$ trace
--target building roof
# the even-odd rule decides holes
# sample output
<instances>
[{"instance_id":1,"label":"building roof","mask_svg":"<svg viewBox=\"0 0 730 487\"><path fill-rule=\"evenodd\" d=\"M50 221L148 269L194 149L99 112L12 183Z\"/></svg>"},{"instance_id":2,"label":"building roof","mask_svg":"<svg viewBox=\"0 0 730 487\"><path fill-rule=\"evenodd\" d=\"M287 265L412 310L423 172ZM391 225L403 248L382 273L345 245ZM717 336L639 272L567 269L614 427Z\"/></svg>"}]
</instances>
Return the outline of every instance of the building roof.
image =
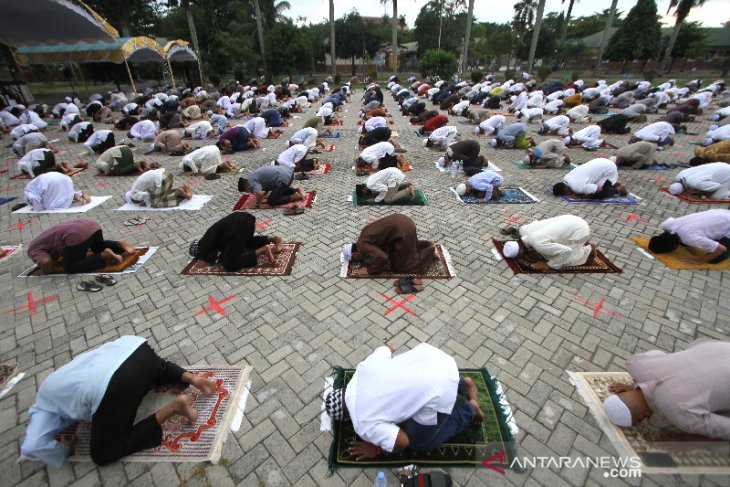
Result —
<instances>
[{"instance_id":1,"label":"building roof","mask_svg":"<svg viewBox=\"0 0 730 487\"><path fill-rule=\"evenodd\" d=\"M730 28L718 27L714 28L705 28L706 32L706 42L709 48L726 47L730 47ZM591 49L599 49L603 38L603 31L602 31L580 39L586 46L586 48ZM671 35L672 28L662 28L662 36L667 36ZM611 27L609 35L609 40L615 34L619 27Z\"/></svg>"}]
</instances>

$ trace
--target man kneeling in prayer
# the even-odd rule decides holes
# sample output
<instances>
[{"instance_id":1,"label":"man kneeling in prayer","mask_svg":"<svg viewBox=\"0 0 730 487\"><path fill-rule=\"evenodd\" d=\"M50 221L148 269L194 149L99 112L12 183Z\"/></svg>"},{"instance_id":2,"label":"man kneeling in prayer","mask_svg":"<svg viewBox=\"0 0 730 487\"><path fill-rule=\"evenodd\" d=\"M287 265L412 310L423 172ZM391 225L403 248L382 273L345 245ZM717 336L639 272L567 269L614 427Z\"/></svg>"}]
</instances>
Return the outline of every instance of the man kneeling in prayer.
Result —
<instances>
[{"instance_id":1,"label":"man kneeling in prayer","mask_svg":"<svg viewBox=\"0 0 730 487\"><path fill-rule=\"evenodd\" d=\"M95 464L104 466L133 453L158 446L162 443L162 425L173 416L182 416L193 425L197 422L198 412L192 406L192 400L186 394L181 394L155 413L135 424L135 417L145 395L154 387L192 385L207 396L216 390L216 384L159 357L142 337L124 336L82 354L49 375L40 386L34 403L29 410L29 422L20 452L28 458L41 461L50 466L60 469L66 456L75 454L76 438L56 440L56 435L77 421L91 422L90 455Z\"/></svg>"},{"instance_id":2,"label":"man kneeling in prayer","mask_svg":"<svg viewBox=\"0 0 730 487\"><path fill-rule=\"evenodd\" d=\"M383 169L391 167L396 167L400 169L405 161L402 155L395 155L396 147L390 142L379 142L364 149L356 160L356 169L363 168L369 165L373 169Z\"/></svg>"},{"instance_id":3,"label":"man kneeling in prayer","mask_svg":"<svg viewBox=\"0 0 730 487\"><path fill-rule=\"evenodd\" d=\"M391 204L397 204L403 202L411 202L414 198L415 194L412 183L403 183L405 179L404 173L400 170L396 168L387 168L370 175L367 179L365 185L357 185L357 194L368 197L368 202Z\"/></svg>"},{"instance_id":4,"label":"man kneeling in prayer","mask_svg":"<svg viewBox=\"0 0 730 487\"><path fill-rule=\"evenodd\" d=\"M676 218L669 218L661 224L662 234L652 237L649 242L649 250L657 255L674 251L680 244L703 251L704 255L697 258L683 259L686 263L697 264L709 263L713 264L721 262L730 257L730 210L724 209L713 209Z\"/></svg>"},{"instance_id":5,"label":"man kneeling in prayer","mask_svg":"<svg viewBox=\"0 0 730 487\"><path fill-rule=\"evenodd\" d=\"M188 183L179 188L173 188L174 180L174 174L161 167L160 169L148 170L138 177L133 184L130 191L126 193L124 198L126 202L155 208L172 207L177 206L184 200L190 200L193 196L192 188Z\"/></svg>"},{"instance_id":6,"label":"man kneeling in prayer","mask_svg":"<svg viewBox=\"0 0 730 487\"><path fill-rule=\"evenodd\" d=\"M319 159L306 159L309 149L305 144L297 144L291 145L278 156L273 165L293 167L295 172L313 171L319 169Z\"/></svg>"},{"instance_id":7,"label":"man kneeling in prayer","mask_svg":"<svg viewBox=\"0 0 730 487\"><path fill-rule=\"evenodd\" d=\"M691 197L695 197L712 200L724 200L730 198L730 164L722 162L714 162L685 169L679 172L675 177L675 182L669 186L669 192L673 195L677 196L683 194Z\"/></svg>"},{"instance_id":8,"label":"man kneeling in prayer","mask_svg":"<svg viewBox=\"0 0 730 487\"><path fill-rule=\"evenodd\" d=\"M428 270L434 260L436 244L432 241L418 240L415 222L407 216L400 214L393 214L372 222L363 228L356 243L343 245L343 258L348 261L353 259L362 261L367 269L368 274L375 275L385 272L388 267L394 273L409 274L423 274Z\"/></svg>"},{"instance_id":9,"label":"man kneeling in prayer","mask_svg":"<svg viewBox=\"0 0 730 487\"><path fill-rule=\"evenodd\" d=\"M415 452L422 452L436 448L474 424L478 425L482 423L484 415L479 406L476 386L470 378L460 376L455 360L450 356L428 344L421 344L407 352L393 356L394 349L391 344L379 347L358 366L346 388L335 389L327 394L325 401L325 410L336 421L351 420L355 431L364 441L353 443L348 452L357 460L375 458L385 453L400 453L407 448Z\"/></svg>"},{"instance_id":10,"label":"man kneeling in prayer","mask_svg":"<svg viewBox=\"0 0 730 487\"><path fill-rule=\"evenodd\" d=\"M97 222L87 219L71 219L56 225L44 231L33 240L28 249L28 255L40 268L41 273L48 274L54 272L54 262L62 258L64 272L68 274L93 272L109 265L114 265L122 263L124 253L131 253L135 250L130 244L124 241L115 241L105 240L100 226ZM92 255L86 255L90 250Z\"/></svg>"},{"instance_id":11,"label":"man kneeling in prayer","mask_svg":"<svg viewBox=\"0 0 730 487\"><path fill-rule=\"evenodd\" d=\"M609 419L620 428L636 426L650 419L655 413L666 420L679 432L730 441L730 389L727 385L730 381L730 342L700 338L689 344L685 350L673 353L654 350L630 356L627 360L627 368L635 384L613 383L607 389L614 394L604 400L604 409ZM668 440L675 439L670 433ZM703 439L694 436L693 440Z\"/></svg>"},{"instance_id":12,"label":"man kneeling in prayer","mask_svg":"<svg viewBox=\"0 0 730 487\"><path fill-rule=\"evenodd\" d=\"M38 175L26 185L24 192L25 201L31 206L34 211L65 209L69 208L75 201L83 205L89 203L90 199L85 191L74 191L72 178L64 174L57 172L49 172Z\"/></svg>"},{"instance_id":13,"label":"man kneeling in prayer","mask_svg":"<svg viewBox=\"0 0 730 487\"><path fill-rule=\"evenodd\" d=\"M229 172L235 169L235 165L230 161L222 159L220 149L214 145L207 145L199 148L184 156L180 164L180 168L187 172L191 172L195 174L199 173L207 176L219 172Z\"/></svg>"},{"instance_id":14,"label":"man kneeling in prayer","mask_svg":"<svg viewBox=\"0 0 730 487\"><path fill-rule=\"evenodd\" d=\"M566 153L566 147L563 141L555 139L547 139L539 144L534 150L527 149L527 154L523 160L524 164L529 167L537 169L548 168L560 168L564 166L570 165L570 159Z\"/></svg>"},{"instance_id":15,"label":"man kneeling in prayer","mask_svg":"<svg viewBox=\"0 0 730 487\"><path fill-rule=\"evenodd\" d=\"M582 265L592 261L596 255L596 245L588 241L590 236L590 228L586 221L579 217L572 215L563 215L543 220L538 220L522 226L518 229L510 228L511 233L520 239L504 243L503 251L504 256L511 259L522 257L528 261L546 261L549 267L557 270L567 267Z\"/></svg>"},{"instance_id":16,"label":"man kneeling in prayer","mask_svg":"<svg viewBox=\"0 0 730 487\"><path fill-rule=\"evenodd\" d=\"M269 237L261 235L255 235L256 225L256 218L248 212L234 212L224 217L209 227L201 239L193 241L190 246L191 255L211 264L220 263L227 272L235 272L244 268L255 267L258 263L258 259L261 255L271 263L275 262L274 254L280 253L283 249L283 240L278 236Z\"/></svg>"},{"instance_id":17,"label":"man kneeling in prayer","mask_svg":"<svg viewBox=\"0 0 730 487\"><path fill-rule=\"evenodd\" d=\"M618 169L614 162L605 158L598 158L587 162L573 169L564 177L562 182L556 183L551 190L555 196L565 196L575 199L583 198L588 199L603 199L618 195L624 196L628 194L626 187L618 181Z\"/></svg>"},{"instance_id":18,"label":"man kneeling in prayer","mask_svg":"<svg viewBox=\"0 0 730 487\"><path fill-rule=\"evenodd\" d=\"M240 178L238 184L238 188L240 192L254 193L256 200L251 206L252 209L258 208L265 197L270 206L280 205L304 200L306 195L302 188L295 188L291 186L294 178L294 168L290 166L278 165L271 165L258 168L251 172L248 179Z\"/></svg>"},{"instance_id":19,"label":"man kneeling in prayer","mask_svg":"<svg viewBox=\"0 0 730 487\"><path fill-rule=\"evenodd\" d=\"M144 161L135 162L131 149L126 144L109 148L100 155L95 164L100 173L108 175L121 176L144 172L151 169L159 169L159 163L147 163Z\"/></svg>"},{"instance_id":20,"label":"man kneeling in prayer","mask_svg":"<svg viewBox=\"0 0 730 487\"><path fill-rule=\"evenodd\" d=\"M474 194L477 198L481 198L484 203L488 202L492 199L502 196L503 191L500 187L504 181L503 177L495 172L489 171L483 171L469 178L466 183L459 184L456 188L457 195L461 196Z\"/></svg>"}]
</instances>

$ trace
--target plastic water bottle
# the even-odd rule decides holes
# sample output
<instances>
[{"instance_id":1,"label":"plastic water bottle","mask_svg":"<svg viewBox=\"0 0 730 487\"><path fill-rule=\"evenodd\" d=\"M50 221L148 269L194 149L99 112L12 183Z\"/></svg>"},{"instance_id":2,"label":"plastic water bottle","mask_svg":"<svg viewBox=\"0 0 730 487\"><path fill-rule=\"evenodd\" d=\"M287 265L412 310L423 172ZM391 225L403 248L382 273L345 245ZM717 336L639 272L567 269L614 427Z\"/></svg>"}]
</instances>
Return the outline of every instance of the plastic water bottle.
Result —
<instances>
[{"instance_id":1,"label":"plastic water bottle","mask_svg":"<svg viewBox=\"0 0 730 487\"><path fill-rule=\"evenodd\" d=\"M451 161L450 170L451 176L452 178L456 178L458 170L458 162L456 161Z\"/></svg>"},{"instance_id":2,"label":"plastic water bottle","mask_svg":"<svg viewBox=\"0 0 730 487\"><path fill-rule=\"evenodd\" d=\"M383 471L379 471L376 478L374 485L374 487L387 487L388 483L387 484L387 480Z\"/></svg>"}]
</instances>

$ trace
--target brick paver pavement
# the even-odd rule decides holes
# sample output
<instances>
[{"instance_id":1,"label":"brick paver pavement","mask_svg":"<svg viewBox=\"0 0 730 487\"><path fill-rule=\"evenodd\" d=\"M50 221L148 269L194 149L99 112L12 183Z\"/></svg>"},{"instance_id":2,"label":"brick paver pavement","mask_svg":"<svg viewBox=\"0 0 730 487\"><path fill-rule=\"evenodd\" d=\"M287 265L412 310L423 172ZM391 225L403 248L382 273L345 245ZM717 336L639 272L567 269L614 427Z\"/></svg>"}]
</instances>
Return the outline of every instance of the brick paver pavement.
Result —
<instances>
[{"instance_id":1,"label":"brick paver pavement","mask_svg":"<svg viewBox=\"0 0 730 487\"><path fill-rule=\"evenodd\" d=\"M214 197L200 212L143 213L151 219L145 226L125 227L122 222L137 214L116 211L133 178L96 178L92 168L73 178L76 185L94 195L114 195L113 199L83 216L100 220L106 235L161 248L138 273L121 277L117 286L92 294L75 291L80 278L15 278L30 262L24 255L2 262L0 309L4 311L26 304L28 292L37 300L58 294L58 298L40 304L32 317L25 309L3 315L0 331L0 361L17 363L26 376L0 403L0 468L3 485L244 485L372 485L377 470L341 469L329 478L326 459L332 434L320 432L319 418L323 380L332 365L354 366L375 347L389 340L402 352L424 340L454 355L460 367L486 367L502 381L517 418L521 456L610 456L616 453L568 381L566 370L599 371L624 369L627 356L650 349L679 350L698 337L727 339L729 326L728 274L712 271L672 271L638 252L628 237L653 235L664 218L709 209L711 205L689 205L658 191L658 177L669 179L678 171L621 171L629 190L642 198L638 206L568 205L546 191L565 171L519 171L509 160L522 157L520 150L493 150L481 136L483 152L503 170L507 185L521 185L542 200L531 206L460 206L447 188L455 182L432 167L439 154L425 150L406 119L398 114L391 98L387 100L408 159L416 168L406 176L427 194L430 206L399 208L354 207L346 200L358 179L351 169L356 150L358 91L343 114L345 122L333 153L323 156L334 164L331 174L296 184L319 192L313 209L301 216L285 217L279 212L253 211L260 220L270 220L267 231L303 243L291 276L278 278L191 277L178 274L188 260L188 242L232 209L239 196L235 176L209 182L197 177L177 176L178 181L194 180L194 191ZM43 378L77 354L124 334L144 335L161 355L181 364L252 364L253 384L241 430L228 436L219 465L117 463L104 468L78 462L53 471L33 462L16 463L29 407ZM416 315L397 309L389 314L382 293L392 296L392 283L381 280L345 280L338 277L340 245L357 237L363 224L399 210L416 220L420 237L436 240L448 248L459 277L444 281L427 281L424 290L406 304ZM590 223L595 243L625 272L606 275L517 275L493 256L491 238L512 216L526 222L567 213L579 215ZM451 469L458 485L621 485L622 481L605 479L602 470L534 469L522 475L480 469ZM11 215L8 203L0 208L0 242L28 245L42 230L77 215ZM295 129L314 112L314 108L296 117L281 139L262 141L263 150L235 154L232 159L248 171L274 159ZM646 476L630 483L645 485L728 485L727 476ZM16 170L16 158L4 153L1 180L2 195L20 196L26 181L8 179ZM693 149L691 136L678 136L676 146L657 155L660 162L688 161ZM52 127L48 138L60 138L61 161L94 160ZM209 305L209 295L218 300L235 294L225 305L226 315L196 312ZM594 312L573 296L595 303L605 298L605 308L623 316ZM179 158L156 155L147 158L176 171ZM571 157L580 164L598 154L572 148ZM689 126L692 131L704 132L709 124L707 116ZM456 124L461 134L472 139L471 126ZM607 136L615 144L624 144L628 136Z\"/></svg>"}]
</instances>

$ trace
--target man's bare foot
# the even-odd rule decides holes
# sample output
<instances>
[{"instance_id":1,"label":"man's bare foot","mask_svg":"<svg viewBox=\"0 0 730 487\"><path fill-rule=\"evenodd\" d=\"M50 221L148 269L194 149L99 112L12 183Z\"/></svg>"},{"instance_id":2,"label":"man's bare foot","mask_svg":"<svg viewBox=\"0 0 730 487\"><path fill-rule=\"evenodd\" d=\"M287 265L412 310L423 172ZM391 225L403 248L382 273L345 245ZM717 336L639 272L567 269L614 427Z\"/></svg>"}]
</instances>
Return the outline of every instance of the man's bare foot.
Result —
<instances>
[{"instance_id":1,"label":"man's bare foot","mask_svg":"<svg viewBox=\"0 0 730 487\"><path fill-rule=\"evenodd\" d=\"M203 377L199 376L195 374L191 374L193 375L192 381L192 385L202 392L206 395L210 395L215 391L217 387L215 383Z\"/></svg>"},{"instance_id":2,"label":"man's bare foot","mask_svg":"<svg viewBox=\"0 0 730 487\"><path fill-rule=\"evenodd\" d=\"M198 417L198 413L196 409L192 407L192 400L189 396L185 395L178 395L173 401L174 409L176 414L186 417L191 424L196 424Z\"/></svg>"},{"instance_id":3,"label":"man's bare foot","mask_svg":"<svg viewBox=\"0 0 730 487\"><path fill-rule=\"evenodd\" d=\"M272 243L274 244L273 252L275 253L279 253L283 251L283 242L282 238L278 236L274 236L272 239Z\"/></svg>"},{"instance_id":4,"label":"man's bare foot","mask_svg":"<svg viewBox=\"0 0 730 487\"><path fill-rule=\"evenodd\" d=\"M481 425L485 417L484 413L482 412L480 407L478 403L475 399L469 400L469 404L471 404L475 410L475 416L473 419L473 423L476 425Z\"/></svg>"},{"instance_id":5,"label":"man's bare foot","mask_svg":"<svg viewBox=\"0 0 730 487\"><path fill-rule=\"evenodd\" d=\"M463 379L466 385L467 389L467 397L471 400L477 400L477 388L472 379L468 377L464 377Z\"/></svg>"},{"instance_id":6,"label":"man's bare foot","mask_svg":"<svg viewBox=\"0 0 730 487\"><path fill-rule=\"evenodd\" d=\"M88 163L84 162L79 162L73 167L78 168L86 168L88 167Z\"/></svg>"},{"instance_id":7,"label":"man's bare foot","mask_svg":"<svg viewBox=\"0 0 730 487\"><path fill-rule=\"evenodd\" d=\"M119 241L118 243L125 253L131 254L135 251L134 247L132 245L125 241Z\"/></svg>"},{"instance_id":8,"label":"man's bare foot","mask_svg":"<svg viewBox=\"0 0 730 487\"><path fill-rule=\"evenodd\" d=\"M118 264L122 262L122 256L115 253L110 249L106 248L101 252L101 256L106 264Z\"/></svg>"}]
</instances>

